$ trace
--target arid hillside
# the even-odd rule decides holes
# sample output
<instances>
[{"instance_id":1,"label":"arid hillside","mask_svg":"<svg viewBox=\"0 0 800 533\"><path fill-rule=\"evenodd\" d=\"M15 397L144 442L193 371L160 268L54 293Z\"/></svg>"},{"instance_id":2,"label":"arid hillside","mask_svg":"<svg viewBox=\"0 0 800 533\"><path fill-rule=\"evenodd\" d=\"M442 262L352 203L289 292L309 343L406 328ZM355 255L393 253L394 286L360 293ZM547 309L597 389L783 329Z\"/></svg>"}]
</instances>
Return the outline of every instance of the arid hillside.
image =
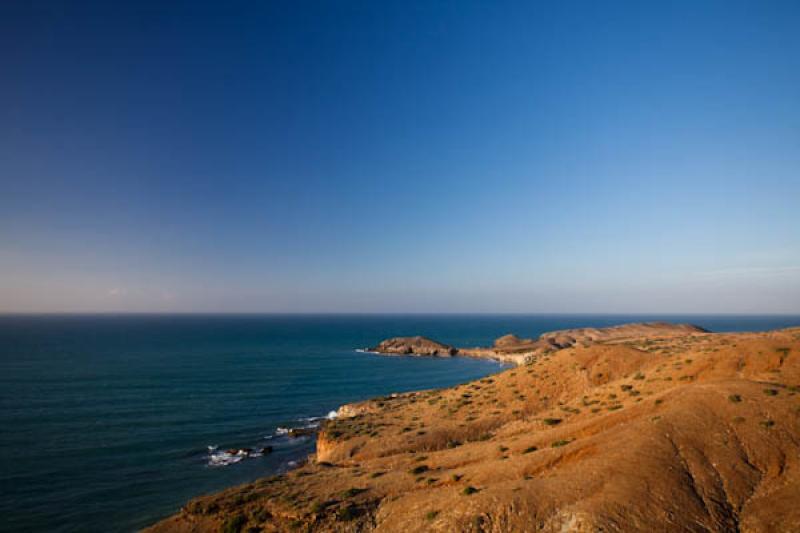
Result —
<instances>
[{"instance_id":1,"label":"arid hillside","mask_svg":"<svg viewBox=\"0 0 800 533\"><path fill-rule=\"evenodd\" d=\"M745 532L800 531L800 328L761 333L713 334L690 330L664 335L609 335L598 329L563 348L544 351L519 366L459 387L378 398L342 408L341 417L325 425L319 437L317 458L295 471L192 501L180 513L152 527L153 532L182 531L475 531L740 531Z\"/></svg>"}]
</instances>

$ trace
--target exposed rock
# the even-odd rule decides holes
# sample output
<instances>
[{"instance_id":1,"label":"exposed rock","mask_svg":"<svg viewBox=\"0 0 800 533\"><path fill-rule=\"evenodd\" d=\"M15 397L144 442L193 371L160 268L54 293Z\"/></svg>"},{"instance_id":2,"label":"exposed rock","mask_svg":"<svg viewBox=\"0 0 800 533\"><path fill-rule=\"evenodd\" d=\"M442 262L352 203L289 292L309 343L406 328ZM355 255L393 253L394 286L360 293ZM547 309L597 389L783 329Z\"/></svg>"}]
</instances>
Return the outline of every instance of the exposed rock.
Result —
<instances>
[{"instance_id":1,"label":"exposed rock","mask_svg":"<svg viewBox=\"0 0 800 533\"><path fill-rule=\"evenodd\" d=\"M416 355L446 357L456 355L457 350L450 346L422 336L415 336L411 337L397 337L385 340L380 343L376 346L369 349L370 351L388 355Z\"/></svg>"},{"instance_id":2,"label":"exposed rock","mask_svg":"<svg viewBox=\"0 0 800 533\"><path fill-rule=\"evenodd\" d=\"M318 430L314 428L290 428L287 433L288 436L292 438L296 438L304 436L309 436L314 435Z\"/></svg>"},{"instance_id":3,"label":"exposed rock","mask_svg":"<svg viewBox=\"0 0 800 533\"><path fill-rule=\"evenodd\" d=\"M604 328L578 328L544 333L537 339L521 338L513 334L507 334L496 339L491 347L455 348L422 336L410 337L396 337L382 341L379 345L369 350L386 355L463 356L492 359L513 364L523 364L543 353L564 349L580 344L585 345L596 342L620 342L630 338L648 338L709 333L705 329L689 324L674 324L663 322L627 324Z\"/></svg>"}]
</instances>

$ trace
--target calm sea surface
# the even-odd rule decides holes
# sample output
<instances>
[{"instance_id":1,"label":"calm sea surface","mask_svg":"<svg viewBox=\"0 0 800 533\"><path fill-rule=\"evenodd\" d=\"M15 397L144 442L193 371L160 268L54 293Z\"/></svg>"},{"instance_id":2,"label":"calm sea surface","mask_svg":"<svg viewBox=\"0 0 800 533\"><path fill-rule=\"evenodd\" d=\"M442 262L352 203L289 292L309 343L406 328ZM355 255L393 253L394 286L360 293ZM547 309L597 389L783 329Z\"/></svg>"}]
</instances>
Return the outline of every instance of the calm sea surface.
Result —
<instances>
[{"instance_id":1,"label":"calm sea surface","mask_svg":"<svg viewBox=\"0 0 800 533\"><path fill-rule=\"evenodd\" d=\"M190 498L284 470L314 449L312 438L289 439L280 428L310 426L343 403L388 393L452 385L501 370L497 363L470 359L389 358L355 351L390 336L420 334L459 346L485 345L504 333L532 336L555 329L659 319L694 323L715 331L763 330L800 324L800 316L618 316L430 315L398 316L156 315L84 316L0 316L0 531L134 531L175 511ZM273 446L273 453L220 467L212 464L224 449Z\"/></svg>"}]
</instances>

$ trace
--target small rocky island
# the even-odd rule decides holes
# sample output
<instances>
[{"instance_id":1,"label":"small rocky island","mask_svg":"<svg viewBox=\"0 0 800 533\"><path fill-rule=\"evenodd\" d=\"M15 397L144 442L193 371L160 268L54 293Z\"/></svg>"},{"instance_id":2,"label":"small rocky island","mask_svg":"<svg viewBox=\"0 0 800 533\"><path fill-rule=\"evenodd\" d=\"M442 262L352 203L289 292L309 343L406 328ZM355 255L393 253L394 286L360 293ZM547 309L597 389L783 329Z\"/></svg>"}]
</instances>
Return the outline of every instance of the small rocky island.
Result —
<instances>
[{"instance_id":1,"label":"small rocky island","mask_svg":"<svg viewBox=\"0 0 800 533\"><path fill-rule=\"evenodd\" d=\"M371 352L387 355L412 355L425 356L450 357L457 354L457 349L422 336L415 336L411 337L397 337L385 340L381 342L376 346L368 349Z\"/></svg>"}]
</instances>

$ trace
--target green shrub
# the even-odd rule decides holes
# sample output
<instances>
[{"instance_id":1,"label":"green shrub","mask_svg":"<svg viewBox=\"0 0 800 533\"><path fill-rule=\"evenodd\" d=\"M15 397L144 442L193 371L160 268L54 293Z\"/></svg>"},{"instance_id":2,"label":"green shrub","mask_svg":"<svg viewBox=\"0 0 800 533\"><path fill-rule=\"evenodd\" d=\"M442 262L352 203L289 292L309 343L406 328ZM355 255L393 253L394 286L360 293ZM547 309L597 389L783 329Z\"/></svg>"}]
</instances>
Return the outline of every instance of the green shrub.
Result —
<instances>
[{"instance_id":1,"label":"green shrub","mask_svg":"<svg viewBox=\"0 0 800 533\"><path fill-rule=\"evenodd\" d=\"M554 448L565 446L572 442L570 441L572 440L557 440L559 441L554 441L551 446Z\"/></svg>"},{"instance_id":2,"label":"green shrub","mask_svg":"<svg viewBox=\"0 0 800 533\"><path fill-rule=\"evenodd\" d=\"M239 513L228 518L223 522L222 529L222 533L239 533L244 525L247 523L247 518L243 514Z\"/></svg>"},{"instance_id":3,"label":"green shrub","mask_svg":"<svg viewBox=\"0 0 800 533\"><path fill-rule=\"evenodd\" d=\"M412 475L418 475L428 471L429 467L426 465L420 465L411 469L409 472Z\"/></svg>"},{"instance_id":4,"label":"green shrub","mask_svg":"<svg viewBox=\"0 0 800 533\"><path fill-rule=\"evenodd\" d=\"M311 513L316 514L317 514L321 512L327 507L327 503L325 502L324 502L317 501L313 502L309 509Z\"/></svg>"},{"instance_id":5,"label":"green shrub","mask_svg":"<svg viewBox=\"0 0 800 533\"><path fill-rule=\"evenodd\" d=\"M771 396L775 396L778 395L779 391L776 389L764 389L763 391L765 395Z\"/></svg>"},{"instance_id":6,"label":"green shrub","mask_svg":"<svg viewBox=\"0 0 800 533\"><path fill-rule=\"evenodd\" d=\"M475 489L477 488L471 486L467 486L462 490L462 494L468 496L473 494L479 492L479 489Z\"/></svg>"},{"instance_id":7,"label":"green shrub","mask_svg":"<svg viewBox=\"0 0 800 533\"><path fill-rule=\"evenodd\" d=\"M439 511L433 511L433 510L426 513L425 518L428 521L432 521L436 519L439 514Z\"/></svg>"},{"instance_id":8,"label":"green shrub","mask_svg":"<svg viewBox=\"0 0 800 533\"><path fill-rule=\"evenodd\" d=\"M353 497L366 491L368 489L364 488L357 488L353 487L348 489L341 494L342 498L346 499L349 498Z\"/></svg>"},{"instance_id":9,"label":"green shrub","mask_svg":"<svg viewBox=\"0 0 800 533\"><path fill-rule=\"evenodd\" d=\"M535 446L532 446L528 447L521 453L526 454L531 453L536 451L539 449Z\"/></svg>"},{"instance_id":10,"label":"green shrub","mask_svg":"<svg viewBox=\"0 0 800 533\"><path fill-rule=\"evenodd\" d=\"M742 401L742 397L738 394L733 394L728 397L729 401L733 402L734 403L739 403Z\"/></svg>"},{"instance_id":11,"label":"green shrub","mask_svg":"<svg viewBox=\"0 0 800 533\"><path fill-rule=\"evenodd\" d=\"M341 521L351 521L357 518L359 514L358 508L353 505L348 505L350 506L345 507L338 512L337 518Z\"/></svg>"},{"instance_id":12,"label":"green shrub","mask_svg":"<svg viewBox=\"0 0 800 533\"><path fill-rule=\"evenodd\" d=\"M562 419L556 418L547 418L543 419L543 424L550 426L554 426L560 424L562 421Z\"/></svg>"}]
</instances>

